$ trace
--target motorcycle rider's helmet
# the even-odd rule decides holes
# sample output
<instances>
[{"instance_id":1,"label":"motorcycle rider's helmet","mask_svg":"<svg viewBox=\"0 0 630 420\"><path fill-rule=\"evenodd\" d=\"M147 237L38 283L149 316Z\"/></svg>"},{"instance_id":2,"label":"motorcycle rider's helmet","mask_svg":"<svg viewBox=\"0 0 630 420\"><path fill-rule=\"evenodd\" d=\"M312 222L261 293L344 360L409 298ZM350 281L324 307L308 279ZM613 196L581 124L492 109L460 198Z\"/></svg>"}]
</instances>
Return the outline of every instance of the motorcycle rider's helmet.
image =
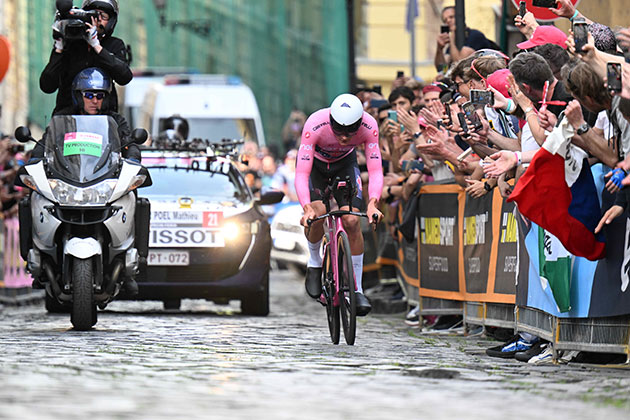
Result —
<instances>
[{"instance_id":1,"label":"motorcycle rider's helmet","mask_svg":"<svg viewBox=\"0 0 630 420\"><path fill-rule=\"evenodd\" d=\"M334 99L330 107L330 122L332 130L336 135L354 135L359 129L362 122L363 112L363 106L360 100L357 96L350 94L341 94Z\"/></svg>"},{"instance_id":2,"label":"motorcycle rider's helmet","mask_svg":"<svg viewBox=\"0 0 630 420\"><path fill-rule=\"evenodd\" d=\"M117 22L118 12L119 14L119 8L117 0L83 0L82 9L87 10L92 10L97 9L102 10L108 13L110 17L109 21L105 27L105 37L111 36L113 32Z\"/></svg>"},{"instance_id":3,"label":"motorcycle rider's helmet","mask_svg":"<svg viewBox=\"0 0 630 420\"><path fill-rule=\"evenodd\" d=\"M167 118L164 122L163 126L163 130L172 130L183 140L187 140L189 133L189 125L186 119L179 115L175 114Z\"/></svg>"},{"instance_id":4,"label":"motorcycle rider's helmet","mask_svg":"<svg viewBox=\"0 0 630 420\"><path fill-rule=\"evenodd\" d=\"M88 91L101 91L106 93L101 110L106 110L109 96L112 90L112 79L102 70L95 67L91 67L83 70L76 75L72 84L72 99L75 106L83 107L83 92Z\"/></svg>"}]
</instances>

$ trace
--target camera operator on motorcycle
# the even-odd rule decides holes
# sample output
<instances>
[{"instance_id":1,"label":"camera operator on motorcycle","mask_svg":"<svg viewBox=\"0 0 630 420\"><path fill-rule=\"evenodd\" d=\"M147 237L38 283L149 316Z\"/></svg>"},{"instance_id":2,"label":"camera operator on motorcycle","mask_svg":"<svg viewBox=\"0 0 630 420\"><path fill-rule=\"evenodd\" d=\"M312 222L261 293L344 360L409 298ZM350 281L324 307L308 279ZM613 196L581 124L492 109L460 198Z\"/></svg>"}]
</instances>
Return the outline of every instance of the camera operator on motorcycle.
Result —
<instances>
[{"instance_id":1,"label":"camera operator on motorcycle","mask_svg":"<svg viewBox=\"0 0 630 420\"><path fill-rule=\"evenodd\" d=\"M74 105L58 111L55 115L107 115L112 117L118 125L118 133L119 137L124 144L128 141L131 131L128 123L123 116L115 112L109 110L113 87L111 79L105 72L97 68L88 68L81 71L75 78L72 84L72 101ZM131 160L140 163L141 159L141 153L139 147L135 143L131 143L122 149L121 153L123 157ZM37 143L33 150L32 159L41 158L44 154L44 148L42 143Z\"/></svg>"},{"instance_id":2,"label":"camera operator on motorcycle","mask_svg":"<svg viewBox=\"0 0 630 420\"><path fill-rule=\"evenodd\" d=\"M61 110L73 105L71 91L72 82L77 74L82 70L89 67L97 67L102 69L113 78L115 82L121 85L126 85L131 81L133 76L128 61L126 44L120 39L112 36L118 18L119 10L117 0L83 0L82 9L71 9L72 2L68 0L57 0L57 6L60 11L53 26L54 47L49 62L41 73L40 80L40 89L46 93L53 93L58 90L55 109L52 114L57 114ZM83 24L79 21L81 28L85 27L84 33L67 33L67 28L61 23L65 19L70 19L74 14L92 11L99 17L89 16L90 21ZM112 89L110 100L110 109L117 112L118 104L116 90Z\"/></svg>"},{"instance_id":3,"label":"camera operator on motorcycle","mask_svg":"<svg viewBox=\"0 0 630 420\"><path fill-rule=\"evenodd\" d=\"M306 121L302 134L297 160L295 183L297 194L304 211L301 223L306 228L310 256L308 261L305 285L308 295L317 300L321 293L321 276L323 263L320 249L324 235L323 220L313 223L308 232L308 221L326 213L326 208L323 202L323 193L329 181L338 177L342 179L348 176L356 189L356 194L351 203L341 194L334 194L340 210L350 210L357 212L365 205L362 194L362 188L355 148L364 144L369 178L369 200L367 206L367 218L371 224L375 215L380 221L382 214L377 207L383 184L382 162L380 153L378 125L372 116L365 112L360 99L352 94L340 94L332 103L330 107L315 112ZM341 220L349 238L352 257L352 262L357 288L357 316L366 316L372 308L369 301L363 294L362 281L364 243L359 221L356 216L344 215Z\"/></svg>"}]
</instances>

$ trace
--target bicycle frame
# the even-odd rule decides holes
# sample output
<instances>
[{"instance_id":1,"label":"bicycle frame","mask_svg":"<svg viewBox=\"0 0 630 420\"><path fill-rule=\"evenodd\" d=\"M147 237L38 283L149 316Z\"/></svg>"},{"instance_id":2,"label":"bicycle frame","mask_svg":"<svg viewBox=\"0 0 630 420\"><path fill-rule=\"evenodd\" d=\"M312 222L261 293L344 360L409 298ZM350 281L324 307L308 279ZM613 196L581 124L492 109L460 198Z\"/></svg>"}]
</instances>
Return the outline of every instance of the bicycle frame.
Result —
<instances>
[{"instance_id":1,"label":"bicycle frame","mask_svg":"<svg viewBox=\"0 0 630 420\"><path fill-rule=\"evenodd\" d=\"M340 231L347 234L343 226L342 219L342 215L352 215L360 217L367 217L366 213L355 212L351 210L339 210L331 211L332 190L327 189L324 199L324 203L326 207L326 214L314 219L314 221L326 218L324 231L327 232L329 240L324 243L324 255L329 255L329 262L332 268L335 292L333 298L333 302L334 306L340 306L339 298L340 286L339 273L337 261L338 257L338 238ZM336 187L343 188L347 186L347 182L339 181ZM354 286L356 291L356 279L353 272L352 274Z\"/></svg>"}]
</instances>

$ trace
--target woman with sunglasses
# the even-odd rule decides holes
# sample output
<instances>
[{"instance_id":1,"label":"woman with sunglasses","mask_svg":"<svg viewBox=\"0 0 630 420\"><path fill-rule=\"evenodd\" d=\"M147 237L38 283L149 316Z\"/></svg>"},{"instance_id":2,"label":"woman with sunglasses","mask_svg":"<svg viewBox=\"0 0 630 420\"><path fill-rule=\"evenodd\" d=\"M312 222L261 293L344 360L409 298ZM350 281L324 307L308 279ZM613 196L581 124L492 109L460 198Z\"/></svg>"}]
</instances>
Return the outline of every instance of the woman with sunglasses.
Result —
<instances>
[{"instance_id":1,"label":"woman with sunglasses","mask_svg":"<svg viewBox=\"0 0 630 420\"><path fill-rule=\"evenodd\" d=\"M335 98L330 107L318 110L307 119L303 129L298 153L295 180L296 193L305 213L300 223L307 228L308 221L326 213L326 208L322 200L325 187L337 177L343 180L348 176L357 191L351 202L342 194L335 193L335 199L341 210L361 211L365 206L359 168L357 163L355 147L364 146L369 177L369 200L367 206L368 221L372 222L374 214L381 220L382 214L377 207L381 195L383 184L382 164L379 143L379 130L375 119L363 110L363 106L359 98L350 94L343 94ZM363 238L358 218L354 216L343 216L343 224L349 238L355 277L357 285L357 315L364 316L372 309L362 290L363 253ZM310 256L307 264L306 283L307 294L317 300L321 293L322 258L320 250L324 233L323 220L314 223L306 231Z\"/></svg>"}]
</instances>

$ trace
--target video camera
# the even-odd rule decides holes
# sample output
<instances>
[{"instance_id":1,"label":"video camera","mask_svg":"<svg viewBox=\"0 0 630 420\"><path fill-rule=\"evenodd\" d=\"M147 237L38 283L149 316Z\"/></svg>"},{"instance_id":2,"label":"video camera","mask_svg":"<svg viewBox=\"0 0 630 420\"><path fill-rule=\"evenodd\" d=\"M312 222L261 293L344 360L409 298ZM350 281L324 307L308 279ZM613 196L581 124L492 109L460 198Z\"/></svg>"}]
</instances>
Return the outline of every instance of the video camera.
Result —
<instances>
[{"instance_id":1,"label":"video camera","mask_svg":"<svg viewBox=\"0 0 630 420\"><path fill-rule=\"evenodd\" d=\"M73 7L72 0L56 0L57 13L53 27L53 38L58 39L71 40L86 39L86 23L90 23L93 17L98 19L98 11L94 10L87 11L79 8Z\"/></svg>"}]
</instances>

